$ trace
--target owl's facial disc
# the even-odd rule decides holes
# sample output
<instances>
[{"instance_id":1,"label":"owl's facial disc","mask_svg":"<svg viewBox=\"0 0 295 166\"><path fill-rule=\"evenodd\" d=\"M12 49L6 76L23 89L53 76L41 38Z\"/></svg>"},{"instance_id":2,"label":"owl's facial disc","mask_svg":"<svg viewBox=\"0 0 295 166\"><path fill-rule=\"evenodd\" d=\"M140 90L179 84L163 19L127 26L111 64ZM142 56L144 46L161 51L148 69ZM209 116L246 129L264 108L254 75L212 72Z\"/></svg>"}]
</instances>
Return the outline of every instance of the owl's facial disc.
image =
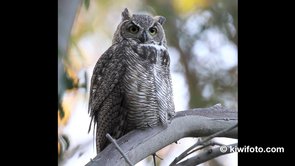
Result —
<instances>
[{"instance_id":1,"label":"owl's facial disc","mask_svg":"<svg viewBox=\"0 0 295 166\"><path fill-rule=\"evenodd\" d=\"M135 14L131 15L126 9L122 14L122 22L120 23L116 32L113 39L113 43L121 42L124 39L132 43L137 44L150 44L157 45L161 46L162 45L166 46L166 42L165 35L162 25L164 23L165 19L165 18L161 16L157 16L153 17L149 15L141 14Z\"/></svg>"}]
</instances>

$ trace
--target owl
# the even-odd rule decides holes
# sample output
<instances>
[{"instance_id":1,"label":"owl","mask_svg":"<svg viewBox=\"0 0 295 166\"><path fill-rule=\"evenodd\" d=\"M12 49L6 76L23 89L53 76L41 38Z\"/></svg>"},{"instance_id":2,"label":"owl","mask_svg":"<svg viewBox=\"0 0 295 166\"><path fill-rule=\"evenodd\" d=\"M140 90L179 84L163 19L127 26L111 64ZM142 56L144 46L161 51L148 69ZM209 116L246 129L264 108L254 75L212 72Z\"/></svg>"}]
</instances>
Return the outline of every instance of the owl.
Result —
<instances>
[{"instance_id":1,"label":"owl","mask_svg":"<svg viewBox=\"0 0 295 166\"><path fill-rule=\"evenodd\" d=\"M122 20L118 26L113 38L112 44L108 50L104 52L95 65L91 79L89 106L88 111L91 118L89 130L93 121L96 132L96 146L97 152L101 151L110 143L105 137L108 132L112 137L117 139L135 129L142 129L162 125L167 125L171 118L175 115L170 72L169 68L170 64L170 58L168 53L164 30L162 26L165 20L164 16L153 16L142 14L133 14L132 16L126 8L122 13Z\"/></svg>"}]
</instances>

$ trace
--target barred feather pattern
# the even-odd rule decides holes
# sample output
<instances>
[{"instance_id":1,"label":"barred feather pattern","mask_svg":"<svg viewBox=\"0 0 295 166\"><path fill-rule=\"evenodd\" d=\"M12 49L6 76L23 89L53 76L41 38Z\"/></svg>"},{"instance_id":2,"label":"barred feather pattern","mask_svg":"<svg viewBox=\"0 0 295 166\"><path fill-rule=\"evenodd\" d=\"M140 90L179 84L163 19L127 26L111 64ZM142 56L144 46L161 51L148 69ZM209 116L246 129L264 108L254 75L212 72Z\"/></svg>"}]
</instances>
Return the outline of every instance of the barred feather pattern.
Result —
<instances>
[{"instance_id":1,"label":"barred feather pattern","mask_svg":"<svg viewBox=\"0 0 295 166\"><path fill-rule=\"evenodd\" d=\"M130 130L135 127L138 128L143 128L155 126L162 124L167 124L169 118L175 114L172 93L171 81L169 69L169 65L170 59L166 47L152 44L140 44L136 45L132 44L131 43L132 47L127 47L128 57L126 57L126 74L123 78L123 83L126 89L125 93L128 103L127 102L128 112L127 117L128 125L127 129Z\"/></svg>"}]
</instances>

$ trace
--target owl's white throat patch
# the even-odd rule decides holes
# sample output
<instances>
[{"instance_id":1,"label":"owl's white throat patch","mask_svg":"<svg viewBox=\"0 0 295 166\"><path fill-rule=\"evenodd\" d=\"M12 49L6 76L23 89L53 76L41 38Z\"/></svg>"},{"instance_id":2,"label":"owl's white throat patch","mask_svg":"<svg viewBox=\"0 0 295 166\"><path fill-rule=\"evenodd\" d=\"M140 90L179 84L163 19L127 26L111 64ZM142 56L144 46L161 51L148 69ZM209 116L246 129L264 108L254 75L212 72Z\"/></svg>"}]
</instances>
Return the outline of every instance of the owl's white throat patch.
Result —
<instances>
[{"instance_id":1,"label":"owl's white throat patch","mask_svg":"<svg viewBox=\"0 0 295 166\"><path fill-rule=\"evenodd\" d=\"M157 52L158 51L166 50L166 47L162 46L164 45L150 44L140 44L140 46L147 47L152 47L156 48Z\"/></svg>"}]
</instances>

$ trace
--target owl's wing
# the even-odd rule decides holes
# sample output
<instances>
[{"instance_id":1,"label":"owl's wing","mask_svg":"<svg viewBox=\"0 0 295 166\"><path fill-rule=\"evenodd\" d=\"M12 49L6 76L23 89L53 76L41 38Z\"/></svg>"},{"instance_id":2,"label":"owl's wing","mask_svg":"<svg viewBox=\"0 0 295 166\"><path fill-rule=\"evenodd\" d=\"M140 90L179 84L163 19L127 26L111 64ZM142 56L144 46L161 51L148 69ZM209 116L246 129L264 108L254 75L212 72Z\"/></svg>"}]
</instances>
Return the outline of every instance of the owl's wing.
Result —
<instances>
[{"instance_id":1,"label":"owl's wing","mask_svg":"<svg viewBox=\"0 0 295 166\"><path fill-rule=\"evenodd\" d=\"M108 101L112 98L118 101L122 99L122 95L118 94L120 90L119 84L121 79L125 72L125 67L121 55L123 51L118 51L116 46L112 46L103 54L97 62L94 68L92 78L91 77L90 94L88 111L91 117L91 120L88 133L91 127L92 122L94 119L94 127L97 122L101 121L103 117L100 117L101 114L99 113L102 109L100 108L104 107L105 108L107 104L112 104ZM115 92L117 94L111 94ZM113 97L116 96L116 98ZM109 117L104 117L107 118Z\"/></svg>"},{"instance_id":2,"label":"owl's wing","mask_svg":"<svg viewBox=\"0 0 295 166\"><path fill-rule=\"evenodd\" d=\"M94 120L94 130L96 126L96 140L97 152L98 152L105 148L108 143L105 136L107 132L112 135L116 135L116 127L123 117L121 116L123 111L122 102L123 104L123 96L121 90L120 82L125 72L124 57L123 59L124 50L120 49L120 45L113 45L103 54L97 62L94 68L92 78L91 77L90 94L88 111L90 115L91 119L88 133L90 130Z\"/></svg>"}]
</instances>

